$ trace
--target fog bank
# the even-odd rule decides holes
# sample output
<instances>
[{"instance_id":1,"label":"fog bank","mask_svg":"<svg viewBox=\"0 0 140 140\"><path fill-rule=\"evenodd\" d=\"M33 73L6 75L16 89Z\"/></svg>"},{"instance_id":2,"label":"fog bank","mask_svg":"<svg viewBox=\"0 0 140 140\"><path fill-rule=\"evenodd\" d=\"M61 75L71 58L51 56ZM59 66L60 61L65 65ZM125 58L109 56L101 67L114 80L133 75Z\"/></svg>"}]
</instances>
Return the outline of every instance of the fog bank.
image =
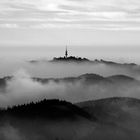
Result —
<instances>
[{"instance_id":1,"label":"fog bank","mask_svg":"<svg viewBox=\"0 0 140 140\"><path fill-rule=\"evenodd\" d=\"M96 82L96 78L94 83L86 84L83 80L85 79L78 80L75 82L63 81L55 82L55 80L50 80L46 83L43 84L43 83L33 79L28 73L28 72L22 69L18 70L11 79L7 81L6 86L4 91L1 91L0 96L0 105L3 106L27 103L33 101L37 101L45 98L48 99L55 99L53 98L65 100L72 102L79 102L88 100L92 100L110 97L118 96L125 97L129 97L140 98L140 84L134 81L130 82L130 84L128 83L123 82L119 83L117 80L116 83L109 83L106 81L101 81L101 83Z\"/></svg>"}]
</instances>

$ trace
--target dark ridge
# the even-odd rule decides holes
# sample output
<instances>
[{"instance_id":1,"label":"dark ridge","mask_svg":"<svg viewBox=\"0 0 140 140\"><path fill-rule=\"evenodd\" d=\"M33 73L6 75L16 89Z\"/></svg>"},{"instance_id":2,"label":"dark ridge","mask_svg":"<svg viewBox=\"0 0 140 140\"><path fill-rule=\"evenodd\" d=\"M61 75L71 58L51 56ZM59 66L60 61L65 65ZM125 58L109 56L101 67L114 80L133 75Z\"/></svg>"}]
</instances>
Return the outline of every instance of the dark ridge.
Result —
<instances>
[{"instance_id":1,"label":"dark ridge","mask_svg":"<svg viewBox=\"0 0 140 140\"><path fill-rule=\"evenodd\" d=\"M87 74L83 74L77 77L72 77L56 78L46 78L32 77L33 80L39 82L43 84L47 84L48 82L52 81L56 83L62 83L60 82L66 83L68 82L73 83L77 82L81 80L86 84L91 84L100 83L98 82L108 84L108 83L117 82L136 82L138 83L139 81L131 77L124 75L115 75L107 77L104 77L97 74L89 73L85 73ZM12 76L8 76L8 77L1 78L0 81L0 88L6 87L6 82L11 79L12 79Z\"/></svg>"},{"instance_id":2,"label":"dark ridge","mask_svg":"<svg viewBox=\"0 0 140 140\"><path fill-rule=\"evenodd\" d=\"M46 83L52 80L52 81L56 82L67 81L77 81L82 79L93 80L104 80L108 81L106 80L112 80L110 81L115 80L113 81L117 80L132 81L136 80L132 77L131 77L124 75L113 75L108 77L104 77L100 75L91 73L85 73L87 74L83 74L77 77L71 77L57 78L33 78L33 80L35 80L39 82Z\"/></svg>"},{"instance_id":3,"label":"dark ridge","mask_svg":"<svg viewBox=\"0 0 140 140\"><path fill-rule=\"evenodd\" d=\"M91 105L89 104L102 103L106 103L104 104L114 102L115 103L120 102L124 103L122 102L127 103L132 103L130 102L135 103L140 103L140 99L129 97L109 97L111 98L107 98L92 100L82 102L76 103L76 105L81 106L86 105L84 104L88 104Z\"/></svg>"},{"instance_id":4,"label":"dark ridge","mask_svg":"<svg viewBox=\"0 0 140 140\"><path fill-rule=\"evenodd\" d=\"M29 104L20 105L14 106L10 108L5 109L1 109L0 114L1 114L0 117L7 117L7 116L26 119L38 119L38 118L54 120L65 119L70 119L75 120L77 118L82 117L86 119L90 119L90 115L85 111L79 107L71 103L65 101L61 101L56 99L52 100L46 100L45 98L45 100L38 102L34 103L32 102Z\"/></svg>"},{"instance_id":5,"label":"dark ridge","mask_svg":"<svg viewBox=\"0 0 140 140\"><path fill-rule=\"evenodd\" d=\"M121 63L117 63L112 61L107 61L102 59L97 62L108 64L113 65L119 65Z\"/></svg>"},{"instance_id":6,"label":"dark ridge","mask_svg":"<svg viewBox=\"0 0 140 140\"><path fill-rule=\"evenodd\" d=\"M55 83L64 82L73 82L71 83L79 81L82 79L84 79L86 83L87 82L95 82L105 80L107 81L107 79L102 76L95 74L86 73L86 74L81 75L77 77L72 77L58 78L47 78L49 79L45 78L33 78L33 80L43 83L44 83L44 84L49 82L50 81L57 82Z\"/></svg>"},{"instance_id":7,"label":"dark ridge","mask_svg":"<svg viewBox=\"0 0 140 140\"><path fill-rule=\"evenodd\" d=\"M140 112L140 99L125 97L113 97L111 98L107 98L103 99L95 100L78 103L76 105L88 112L90 115L95 117L96 119L97 117L97 121L104 123L110 123L114 124L116 122L122 122L127 121L126 118L128 119L129 118L130 120L130 113L122 109L126 107L130 108L137 108Z\"/></svg>"},{"instance_id":8,"label":"dark ridge","mask_svg":"<svg viewBox=\"0 0 140 140\"><path fill-rule=\"evenodd\" d=\"M79 80L77 77L68 77L64 78L34 78L32 79L43 84L46 84L52 81L52 82L59 83L63 82L63 83L67 82L71 82L71 83L75 82Z\"/></svg>"},{"instance_id":9,"label":"dark ridge","mask_svg":"<svg viewBox=\"0 0 140 140\"><path fill-rule=\"evenodd\" d=\"M89 59L85 58L78 57L72 56L68 56L70 57L57 57L59 58L56 57L52 58L54 59L49 62L74 62L78 63L85 62L91 62Z\"/></svg>"},{"instance_id":10,"label":"dark ridge","mask_svg":"<svg viewBox=\"0 0 140 140\"><path fill-rule=\"evenodd\" d=\"M105 79L104 77L97 74L86 73L86 74L81 75L77 78L81 78L92 79L102 79L100 80Z\"/></svg>"},{"instance_id":11,"label":"dark ridge","mask_svg":"<svg viewBox=\"0 0 140 140\"><path fill-rule=\"evenodd\" d=\"M130 83L134 82L138 84L139 84L139 81L131 77L124 75L115 75L107 77L104 77L97 74L89 73L85 73L87 74L83 74L77 77L72 77L56 78L46 78L32 77L32 80L39 82L43 84L46 84L50 82L51 81L57 83L68 83L66 82L74 83L80 81L84 84L86 85L87 84L96 84L98 83L111 84L115 82L116 84L116 82L121 84L122 82L126 82ZM13 76L6 76L8 77L4 77L0 79L0 90L3 90L6 86L7 81L12 79Z\"/></svg>"},{"instance_id":12,"label":"dark ridge","mask_svg":"<svg viewBox=\"0 0 140 140\"><path fill-rule=\"evenodd\" d=\"M73 84L77 82L81 82L81 84L85 85L100 84L108 85L109 84L118 84L125 85L126 83L131 84L139 85L140 83L140 81L135 79L135 78L124 75L115 75L107 77L104 77L97 74L87 73L85 74L83 74L77 77L73 77L57 78L47 78L49 79L42 78L44 79L40 78L33 78L33 80L40 82L43 84L45 84L51 81L57 83L73 83Z\"/></svg>"},{"instance_id":13,"label":"dark ridge","mask_svg":"<svg viewBox=\"0 0 140 140\"><path fill-rule=\"evenodd\" d=\"M126 66L133 66L131 67L135 66L139 66L137 64L133 63L117 63L117 62L102 60L104 59L98 60L96 58L96 62L101 63L107 64L110 65L123 66L123 65Z\"/></svg>"},{"instance_id":14,"label":"dark ridge","mask_svg":"<svg viewBox=\"0 0 140 140\"><path fill-rule=\"evenodd\" d=\"M51 80L50 78L45 78L33 77L32 79L37 82L39 82L43 84L46 84ZM52 79L53 81L54 80L56 79Z\"/></svg>"},{"instance_id":15,"label":"dark ridge","mask_svg":"<svg viewBox=\"0 0 140 140\"><path fill-rule=\"evenodd\" d=\"M102 83L106 84L110 84L112 82L110 80L102 76L96 74L92 74L86 73L88 74L84 74L78 77L77 79L82 80L80 79L84 80L84 83L87 84L98 84L96 83L100 84Z\"/></svg>"},{"instance_id":16,"label":"dark ridge","mask_svg":"<svg viewBox=\"0 0 140 140\"><path fill-rule=\"evenodd\" d=\"M78 57L72 56L67 57L63 56L65 57L55 57L51 60L47 61L49 60L31 60L27 62L34 64L35 62L35 64L39 62L57 62L55 63L60 62L65 63L65 62L69 63L73 62L79 64L77 63L82 63L97 64L104 64L112 66L119 66L123 67L124 66L128 67L132 67L132 68L136 66L140 66L135 63L121 63L107 60L99 59L91 60L87 58Z\"/></svg>"},{"instance_id":17,"label":"dark ridge","mask_svg":"<svg viewBox=\"0 0 140 140\"><path fill-rule=\"evenodd\" d=\"M125 75L112 75L114 76L110 76L106 78L113 81L117 81L115 80L120 81L129 81L127 82L132 81L137 81L133 78Z\"/></svg>"}]
</instances>

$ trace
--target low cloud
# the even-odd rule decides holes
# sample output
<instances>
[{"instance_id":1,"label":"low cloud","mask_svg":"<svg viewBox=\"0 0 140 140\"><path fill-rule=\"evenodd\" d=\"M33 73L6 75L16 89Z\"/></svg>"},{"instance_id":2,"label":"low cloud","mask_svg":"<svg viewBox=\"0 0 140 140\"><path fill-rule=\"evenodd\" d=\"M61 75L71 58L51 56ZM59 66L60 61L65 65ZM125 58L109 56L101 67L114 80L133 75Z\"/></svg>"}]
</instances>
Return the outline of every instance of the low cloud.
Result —
<instances>
[{"instance_id":1,"label":"low cloud","mask_svg":"<svg viewBox=\"0 0 140 140\"><path fill-rule=\"evenodd\" d=\"M19 70L19 71L15 73L12 79L7 81L7 85L5 91L0 93L0 105L3 106L19 104L28 103L32 101L38 101L45 98L48 99L63 99L75 103L73 102L78 102L103 98L111 97L115 96L128 97L140 98L139 94L140 90L139 84L134 83L128 84L124 83L108 84L105 82L102 83L88 84L83 83L83 80L79 80L76 82L67 82L62 81L56 82L53 80L49 80L49 82L44 84L36 80L33 80L29 74L25 71L23 70Z\"/></svg>"},{"instance_id":2,"label":"low cloud","mask_svg":"<svg viewBox=\"0 0 140 140\"><path fill-rule=\"evenodd\" d=\"M28 73L23 70L20 70L16 73L15 73L11 80L8 80L5 92L0 94L1 99L1 105L12 104L17 104L17 103L21 104L25 102L27 103L28 102L36 100L36 101L40 99L41 98L45 98L45 96L47 97L48 95L53 96L58 94L58 96L63 94L61 93L64 93L65 87L65 86L60 84L60 85L50 81L49 83L44 85L39 82L36 81L32 79Z\"/></svg>"},{"instance_id":3,"label":"low cloud","mask_svg":"<svg viewBox=\"0 0 140 140\"><path fill-rule=\"evenodd\" d=\"M84 83L84 79L79 80L75 82L62 81L56 82L52 80L44 84L38 81L33 79L25 70L21 69L14 74L11 80L7 80L7 85L5 91L0 93L0 105L3 106L19 104L27 103L31 101L37 101L45 98L50 99L55 98L64 99L73 102L78 102L87 100L91 100L103 98L116 96L131 97L140 98L140 86L134 82L130 84L125 83L107 84L106 82L94 84L89 85ZM139 126L134 124L139 123L139 114L137 108L133 108L125 106L121 109L133 116L134 114L134 119L130 120L128 124L126 123L121 123L123 129L119 128L120 131L117 130L118 133L115 133L115 136L114 135L114 128L112 132L112 126L111 129L107 125L105 133L102 129L96 129L92 123L85 125L85 123L80 125L75 122L74 123L62 122L60 124L43 122L43 124L38 121L33 122L29 120L25 121L24 123L20 120L16 119L15 125L12 121L9 123L4 121L0 128L0 139L5 140L23 140L32 139L36 140L40 139L45 140L46 138L50 139L54 139L58 137L70 140L71 139L79 139L99 137L99 139L104 139L99 134L101 133L107 136L111 136L113 137L121 136L125 139L128 131L124 131L124 128L130 129L132 134L136 137L139 137L139 133L135 135L136 134L132 132L139 130ZM118 121L116 123L120 125ZM121 135L123 131L124 135ZM83 132L82 134L81 136L81 132Z\"/></svg>"}]
</instances>

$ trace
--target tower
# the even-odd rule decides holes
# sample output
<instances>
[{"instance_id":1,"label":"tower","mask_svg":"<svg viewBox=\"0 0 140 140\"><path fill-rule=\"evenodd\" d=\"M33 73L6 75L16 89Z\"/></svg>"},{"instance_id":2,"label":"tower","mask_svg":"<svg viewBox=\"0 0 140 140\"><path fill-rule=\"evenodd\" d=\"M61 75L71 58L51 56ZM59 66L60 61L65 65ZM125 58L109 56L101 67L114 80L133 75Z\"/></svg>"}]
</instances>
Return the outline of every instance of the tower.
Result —
<instances>
[{"instance_id":1,"label":"tower","mask_svg":"<svg viewBox=\"0 0 140 140\"><path fill-rule=\"evenodd\" d=\"M68 54L68 51L66 46L65 54L65 58L67 58Z\"/></svg>"}]
</instances>

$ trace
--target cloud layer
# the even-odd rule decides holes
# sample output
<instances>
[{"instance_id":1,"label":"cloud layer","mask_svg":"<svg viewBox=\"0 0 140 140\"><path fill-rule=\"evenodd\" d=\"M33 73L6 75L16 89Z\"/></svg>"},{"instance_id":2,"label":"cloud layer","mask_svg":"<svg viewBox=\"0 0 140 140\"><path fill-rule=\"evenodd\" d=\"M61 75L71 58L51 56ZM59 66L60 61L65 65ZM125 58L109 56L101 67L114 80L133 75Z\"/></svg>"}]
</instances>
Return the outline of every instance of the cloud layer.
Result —
<instances>
[{"instance_id":1,"label":"cloud layer","mask_svg":"<svg viewBox=\"0 0 140 140\"><path fill-rule=\"evenodd\" d=\"M96 77L94 82L89 84L84 82L83 78L78 80L74 82L66 81L59 80L59 83L54 80L50 80L46 83L43 83L36 80L33 80L29 74L25 71L21 69L15 73L12 79L7 81L7 83L5 89L0 91L0 107L5 106L21 104L28 103L32 101L38 101L44 99L44 98L49 99L57 99L66 100L74 103L75 102L79 102L88 100L92 100L110 97L129 97L140 98L140 89L139 84L134 81L133 83L133 81L129 83L123 82L117 82L117 80L113 83L107 83L109 82L103 80L102 83L95 82L99 80L96 79Z\"/></svg>"},{"instance_id":2,"label":"cloud layer","mask_svg":"<svg viewBox=\"0 0 140 140\"><path fill-rule=\"evenodd\" d=\"M73 27L85 28L106 29L129 29L136 30L140 29L139 22L140 24L140 1L136 0L105 0L107 1L101 0L46 0L1 0L0 3L0 27L5 28L3 27L10 28L16 28L20 27L25 28L51 28L58 27L56 28Z\"/></svg>"}]
</instances>

